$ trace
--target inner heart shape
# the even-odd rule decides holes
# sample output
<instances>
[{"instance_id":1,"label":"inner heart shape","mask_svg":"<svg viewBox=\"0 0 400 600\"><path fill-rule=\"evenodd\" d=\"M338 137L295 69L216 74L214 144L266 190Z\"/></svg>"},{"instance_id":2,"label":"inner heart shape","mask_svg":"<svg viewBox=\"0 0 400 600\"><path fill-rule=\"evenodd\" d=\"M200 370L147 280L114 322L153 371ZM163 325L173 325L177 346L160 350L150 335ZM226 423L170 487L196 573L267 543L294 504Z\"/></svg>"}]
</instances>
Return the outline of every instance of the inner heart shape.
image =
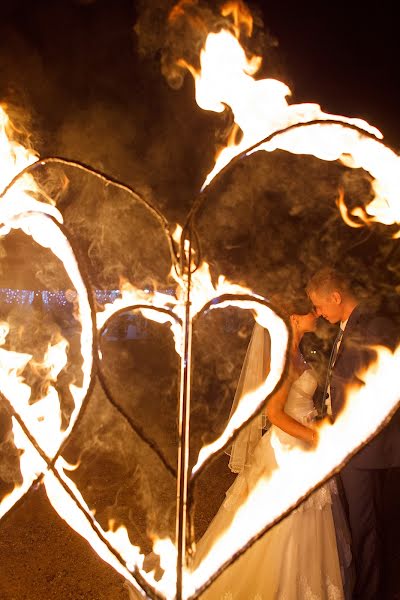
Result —
<instances>
[{"instance_id":1,"label":"inner heart shape","mask_svg":"<svg viewBox=\"0 0 400 600\"><path fill-rule=\"evenodd\" d=\"M99 555L137 587L153 597L174 597L176 581L176 550L171 540L156 540L153 550L160 555L164 576L158 580L141 569L143 558L138 547L132 545L125 531L101 527L84 498L84 494L67 474L67 467L60 453L77 421L95 375L91 360L93 343L93 309L77 262L63 232L50 216L43 214L14 214L12 227L20 229L43 246L49 247L64 263L72 288L76 290L83 327L79 339L86 368L66 427L58 427L55 438L41 437L40 424L52 420L54 404L40 414L33 412L36 423L30 426L27 414L15 407L13 417L22 419L13 432L17 447L23 449L21 468L24 472L24 484L13 491L1 504L3 515L25 494L35 479L41 476L53 506L68 523L89 541ZM280 467L253 489L245 506L239 509L225 538L220 540L193 572L184 574L184 596L189 597L208 585L218 572L282 516L294 507L333 472L383 425L394 411L398 402L398 392L391 383L396 375L400 355L382 350L379 355L379 363L363 376L367 385L360 391L351 394L351 400L333 428L328 426L322 429L318 448L313 452L292 452L282 456ZM285 321L269 307L268 300L259 295L253 295L244 287L227 284L221 287L213 286L210 276L205 299L194 285L188 294L184 278L178 293L167 302L156 295L147 301L141 288L133 286L121 300L114 302L110 314L123 308L137 307L142 299L141 311L145 318L152 320L151 311L159 312L163 308L165 319L173 324L175 336L183 340L185 333L183 310L189 305L196 306L189 314L189 324L210 310L223 310L232 305L256 313L256 321L268 330L271 337L272 355L275 362L261 387L246 398L220 435L208 448L203 448L194 462L190 485L195 485L197 478L211 459L226 448L240 429L260 411L265 400L279 384L285 368L285 356L288 338ZM10 401L21 372L30 360L30 354L19 354L15 368L9 371L2 388L3 395ZM63 240L63 251L55 250L55 238ZM185 354L178 342L177 349L181 356L181 364L185 362ZM47 227L37 229L36 224L44 221ZM372 400L384 396L378 407ZM188 261L190 272L192 259L196 260L195 253ZM137 253L140 258L143 248L139 247Z\"/></svg>"},{"instance_id":2,"label":"inner heart shape","mask_svg":"<svg viewBox=\"0 0 400 600\"><path fill-rule=\"evenodd\" d=\"M38 324L30 322L26 324L23 312L16 320L15 331L5 321L2 325L2 346L7 345L9 335L13 337L12 346L32 350L32 353L10 350L0 347L0 362L2 373L0 390L9 413L13 418L13 442L20 452L20 469L23 480L22 485L14 487L11 493L3 499L0 508L1 517L30 489L33 482L47 473L49 468L56 468L60 460L58 456L76 424L88 394L93 373L93 359L87 349L92 347L94 333L91 318L91 308L86 287L82 279L75 255L67 239L54 219L41 212L15 213L2 235L20 230L29 241L25 243L32 256L38 247L47 249L51 245L55 266L69 287L74 288L79 296L79 305L82 318L78 344L84 362L74 366L79 373L76 384L70 385L67 406L62 405L61 397L55 386L59 375L71 360L68 354L69 341L54 327L42 322L40 330L42 334L41 339L37 336L29 340L29 326L32 333ZM41 352L40 359L34 355L37 351ZM32 388L27 384L31 378ZM33 389L36 383L37 390Z\"/></svg>"}]
</instances>

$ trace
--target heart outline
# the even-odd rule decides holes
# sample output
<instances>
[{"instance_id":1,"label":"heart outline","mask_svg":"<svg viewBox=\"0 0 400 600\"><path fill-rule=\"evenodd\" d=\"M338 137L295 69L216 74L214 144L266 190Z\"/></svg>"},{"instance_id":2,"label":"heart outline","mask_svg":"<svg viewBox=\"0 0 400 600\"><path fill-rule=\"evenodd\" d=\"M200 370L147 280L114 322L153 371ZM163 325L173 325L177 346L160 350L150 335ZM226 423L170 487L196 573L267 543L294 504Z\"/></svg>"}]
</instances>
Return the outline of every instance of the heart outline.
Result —
<instances>
[{"instance_id":1,"label":"heart outline","mask_svg":"<svg viewBox=\"0 0 400 600\"><path fill-rule=\"evenodd\" d=\"M383 427L385 422L388 421L397 408L397 406L395 406L386 418L386 419L381 426ZM300 123L293 126L292 127L292 128L310 125L310 123ZM270 136L269 136L271 139L277 135L283 133L281 132L276 132ZM345 124L341 123L340 125L341 127L346 128L350 126L349 124ZM375 137L368 134L363 130L361 130L363 136L364 135L370 135L370 137ZM266 141L267 140L263 140L263 141L256 145L258 149L261 144L261 143ZM333 123L325 122L324 122L322 123L328 125ZM312 490L309 490L306 495L307 497ZM353 126L354 129L360 130L360 128ZM377 431L373 434L371 434L371 437L377 433ZM347 459L351 456L347 456L345 460L349 460ZM353 451L355 452L359 449L357 449ZM231 162L228 166L228 168L231 164ZM247 155L248 151L246 151ZM364 443L366 443L365 440ZM299 502L301 501L300 499Z\"/></svg>"}]
</instances>

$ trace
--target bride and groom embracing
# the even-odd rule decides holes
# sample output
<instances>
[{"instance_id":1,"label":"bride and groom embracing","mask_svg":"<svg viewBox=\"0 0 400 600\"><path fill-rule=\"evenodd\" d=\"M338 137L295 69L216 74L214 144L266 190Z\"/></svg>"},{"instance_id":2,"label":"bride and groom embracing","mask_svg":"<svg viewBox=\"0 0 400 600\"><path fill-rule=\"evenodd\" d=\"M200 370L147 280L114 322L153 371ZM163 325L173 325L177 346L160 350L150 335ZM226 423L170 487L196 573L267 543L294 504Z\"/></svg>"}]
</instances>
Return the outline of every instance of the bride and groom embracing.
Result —
<instances>
[{"instance_id":1,"label":"bride and groom embracing","mask_svg":"<svg viewBox=\"0 0 400 600\"><path fill-rule=\"evenodd\" d=\"M223 572L201 597L205 600L379 600L385 597L383 587L383 519L382 496L384 478L390 468L400 466L400 417L397 413L385 428L347 463L337 476L314 492L300 505L252 546L234 563ZM294 448L299 445L311 447L318 443L318 429L313 399L317 384L313 371L303 359L299 347L303 334L315 330L317 318L321 316L331 323L340 324L330 358L323 399L324 403L322 416L328 415L334 428L334 422L343 407L346 387L350 385L362 385L359 374L375 357L372 345L384 345L392 349L397 341L392 321L371 313L363 302L359 302L347 278L332 268L323 268L309 280L303 300L287 301L279 297L279 305L288 315L293 332L288 377L276 393L269 398L266 411L271 426L263 436L257 437L258 424L250 424L239 435L231 448L230 468L239 474L228 492L224 502L197 546L194 564L198 564L218 534L228 526L234 509L242 503L248 490L256 483L260 469L267 473L279 464L279 444ZM245 360L234 403L254 385L261 369L268 368L266 357L269 349L269 334L256 323Z\"/></svg>"}]
</instances>

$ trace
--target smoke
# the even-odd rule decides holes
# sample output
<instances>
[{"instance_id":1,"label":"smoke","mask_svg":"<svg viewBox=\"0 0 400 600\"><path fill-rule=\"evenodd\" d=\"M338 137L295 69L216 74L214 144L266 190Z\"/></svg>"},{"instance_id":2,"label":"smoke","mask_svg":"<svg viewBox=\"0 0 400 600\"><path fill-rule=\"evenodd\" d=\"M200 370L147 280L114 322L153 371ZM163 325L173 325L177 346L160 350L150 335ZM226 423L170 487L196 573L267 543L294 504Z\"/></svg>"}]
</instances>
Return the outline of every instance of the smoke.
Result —
<instances>
[{"instance_id":1,"label":"smoke","mask_svg":"<svg viewBox=\"0 0 400 600\"><path fill-rule=\"evenodd\" d=\"M33 135L33 144L41 156L63 155L94 166L131 185L175 221L183 221L183 216L204 179L203 174L213 156L213 122L209 124L200 110L193 110L192 91L189 86L178 94L166 86L161 73L160 56L138 51L141 43L133 28L135 22L143 24L149 14L148 30L157 28L157 20L165 25L164 13L150 12L146 2L135 11L133 3L127 2L112 10L101 1L84 5L72 2L56 3L46 1L29 8L29 17L20 11L11 11L0 23L0 99L20 108ZM145 29L141 24L141 36Z\"/></svg>"},{"instance_id":2,"label":"smoke","mask_svg":"<svg viewBox=\"0 0 400 600\"><path fill-rule=\"evenodd\" d=\"M138 39L138 50L143 57L160 57L161 70L169 85L175 89L181 88L188 72L182 61L197 70L200 66L200 53L210 32L216 32L224 28L234 30L234 19L224 9L226 1L209 2L196 0L186 0L163 2L159 0L138 2L138 16L134 29ZM246 17L251 14L253 25L251 37L245 24L240 25L241 41L249 53L268 56L268 69L272 77L277 76L278 72L282 75L282 63L276 50L278 45L277 41L266 28L259 7L253 4L250 11L245 2L236 2Z\"/></svg>"},{"instance_id":3,"label":"smoke","mask_svg":"<svg viewBox=\"0 0 400 600\"><path fill-rule=\"evenodd\" d=\"M90 509L96 511L96 519L105 529L109 529L109 521L113 520L115 528L123 524L127 529L132 543L140 546L145 553L149 552L152 546L151 541L154 534L160 537L167 535L174 537L174 525L176 484L175 480L149 448L132 430L120 414L107 400L99 386L96 386L91 400L63 455L71 463L79 466L68 474L75 481Z\"/></svg>"},{"instance_id":4,"label":"smoke","mask_svg":"<svg viewBox=\"0 0 400 600\"><path fill-rule=\"evenodd\" d=\"M224 142L233 124L229 109L222 115L206 114L195 105L192 79L180 60L198 68L200 51L207 33L233 21L220 15L220 3L143 0L137 3L123 2L114 10L109 3L84 1L56 3L49 0L32 5L26 15L9 12L0 25L0 97L14 107L12 117L23 126L20 134L43 155L61 155L89 164L130 185L172 222L183 223L213 162L215 147ZM343 187L348 208L365 205L371 198L370 178L363 172L313 158L277 152L254 154L220 177L206 193L195 220L202 256L209 263L214 282L220 274L267 297L278 291L293 297L303 290L309 275L325 263L338 264L355 276L368 297L383 297L399 286L398 243L382 225L352 230L343 223L336 206L339 187ZM131 429L97 386L64 456L79 468L71 474L104 527L112 517L128 527L132 541L149 551L152 533L173 535L175 482L160 462ZM127 194L73 169L50 166L42 170L39 178L48 196L58 205L72 240L85 260L93 288L115 289L123 277L139 287L170 288L170 257L161 225L144 206ZM118 404L162 446L172 463L176 453L177 358L170 335L163 328L133 347L124 339L104 347L104 371ZM226 421L251 327L246 316L214 310L194 327L192 430L191 461L195 460L200 444L215 438ZM3 269L2 286L56 290L70 288L70 282L51 253L29 248L16 236L7 238L0 247ZM42 309L33 307L8 314L11 326L10 349L33 352L39 365L47 343L71 326L71 355L77 323L68 313L43 317ZM242 38L248 51L268 57L265 66L269 76L287 81L275 40L264 29L260 15L256 14L253 39ZM0 477L7 483L18 480L17 454L8 436L9 424L1 418ZM65 423L71 411L68 384L80 378L80 365L77 359L59 378ZM42 393L44 374L30 367L25 376L34 386L32 401ZM322 336L322 355L328 346L328 332ZM185 9L169 19L174 6ZM121 330L128 314L120 317Z\"/></svg>"},{"instance_id":5,"label":"smoke","mask_svg":"<svg viewBox=\"0 0 400 600\"><path fill-rule=\"evenodd\" d=\"M378 224L354 229L345 224L336 205L340 188L344 190L345 202L349 209L356 206L365 207L372 198L371 177L361 169L350 170L336 162L325 162L313 157L299 156L277 151L272 153L259 152L239 162L218 179L205 194L194 223L199 236L202 258L211 264L213 278L223 274L233 281L247 284L256 292L268 297L275 293L296 294L296 290L303 289L310 275L324 264L337 264L350 273L360 286L364 286L369 292L383 290L387 284L392 285L394 264L389 257L399 243L391 238L392 230Z\"/></svg>"},{"instance_id":6,"label":"smoke","mask_svg":"<svg viewBox=\"0 0 400 600\"><path fill-rule=\"evenodd\" d=\"M213 441L221 434L227 423L249 339L254 323L252 315L246 310L230 307L223 310L212 310L196 318L193 329L193 359L191 421L190 460L192 464L196 462L200 448Z\"/></svg>"},{"instance_id":7,"label":"smoke","mask_svg":"<svg viewBox=\"0 0 400 600\"><path fill-rule=\"evenodd\" d=\"M15 446L12 434L12 423L11 418L5 409L0 406L0 500L7 494L11 492L15 486L22 484L22 478L19 463L20 453Z\"/></svg>"}]
</instances>

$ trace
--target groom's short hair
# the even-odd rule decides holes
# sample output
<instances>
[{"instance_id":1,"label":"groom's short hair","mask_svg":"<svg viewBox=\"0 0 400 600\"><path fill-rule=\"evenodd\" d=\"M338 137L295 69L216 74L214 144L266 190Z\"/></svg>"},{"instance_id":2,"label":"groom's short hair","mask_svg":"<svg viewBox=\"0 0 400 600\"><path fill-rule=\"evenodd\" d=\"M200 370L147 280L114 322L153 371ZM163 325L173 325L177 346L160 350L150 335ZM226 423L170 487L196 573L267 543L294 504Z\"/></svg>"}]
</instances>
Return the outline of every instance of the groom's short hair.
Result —
<instances>
[{"instance_id":1,"label":"groom's short hair","mask_svg":"<svg viewBox=\"0 0 400 600\"><path fill-rule=\"evenodd\" d=\"M326 293L328 294L337 291L343 295L347 296L349 295L353 295L351 281L348 275L332 267L324 267L315 273L310 279L306 287L307 295L314 292L319 293Z\"/></svg>"}]
</instances>

